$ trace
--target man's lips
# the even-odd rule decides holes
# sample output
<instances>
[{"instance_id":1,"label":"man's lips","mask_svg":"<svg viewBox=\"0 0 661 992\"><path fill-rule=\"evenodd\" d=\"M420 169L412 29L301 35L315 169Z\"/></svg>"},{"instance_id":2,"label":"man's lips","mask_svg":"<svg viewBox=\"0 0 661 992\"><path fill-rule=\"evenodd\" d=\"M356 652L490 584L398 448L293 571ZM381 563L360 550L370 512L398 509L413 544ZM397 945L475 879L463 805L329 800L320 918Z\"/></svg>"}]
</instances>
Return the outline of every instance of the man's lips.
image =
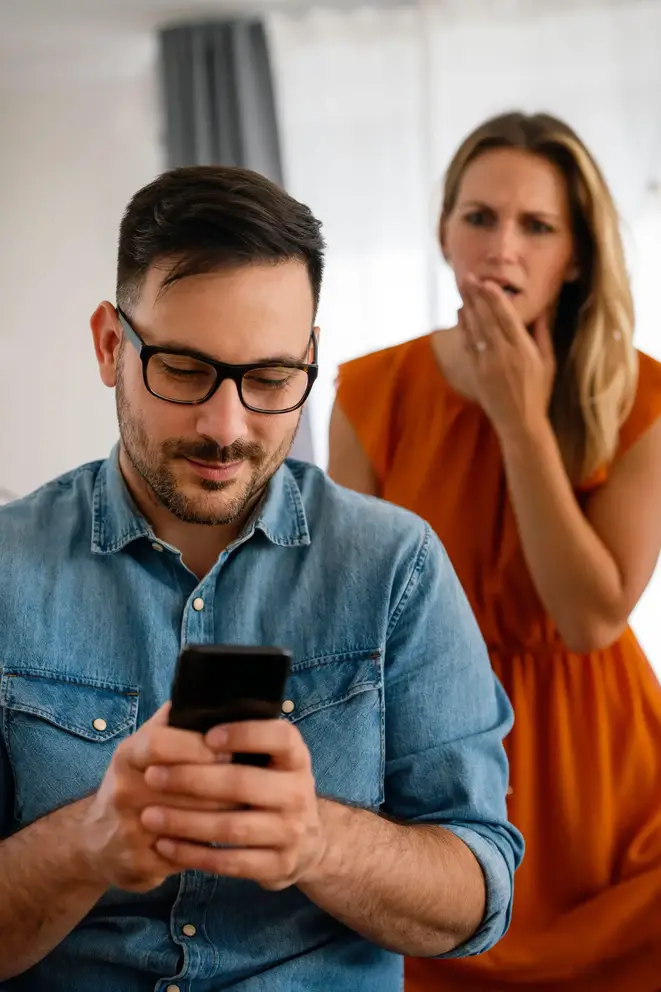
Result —
<instances>
[{"instance_id":1,"label":"man's lips","mask_svg":"<svg viewBox=\"0 0 661 992\"><path fill-rule=\"evenodd\" d=\"M212 481L224 481L234 477L238 472L243 462L240 460L229 463L217 463L198 461L192 457L185 456L187 461L198 475L205 479Z\"/></svg>"}]
</instances>

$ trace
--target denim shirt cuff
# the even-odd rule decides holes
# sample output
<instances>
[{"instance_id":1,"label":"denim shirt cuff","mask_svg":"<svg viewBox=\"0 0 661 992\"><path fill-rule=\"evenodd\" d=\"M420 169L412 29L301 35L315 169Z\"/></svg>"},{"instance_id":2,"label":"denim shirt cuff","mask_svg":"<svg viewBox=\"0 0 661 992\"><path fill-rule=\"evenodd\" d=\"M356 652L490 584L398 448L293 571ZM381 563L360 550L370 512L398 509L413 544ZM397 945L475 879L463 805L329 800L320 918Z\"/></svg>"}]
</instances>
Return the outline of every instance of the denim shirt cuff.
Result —
<instances>
[{"instance_id":1,"label":"denim shirt cuff","mask_svg":"<svg viewBox=\"0 0 661 992\"><path fill-rule=\"evenodd\" d=\"M449 830L467 845L478 861L484 874L486 890L486 909L481 925L469 940L438 958L455 958L476 955L486 951L496 944L508 929L511 917L513 886L513 875L505 857L496 844L482 834L473 829L462 826L444 824L445 829Z\"/></svg>"}]
</instances>

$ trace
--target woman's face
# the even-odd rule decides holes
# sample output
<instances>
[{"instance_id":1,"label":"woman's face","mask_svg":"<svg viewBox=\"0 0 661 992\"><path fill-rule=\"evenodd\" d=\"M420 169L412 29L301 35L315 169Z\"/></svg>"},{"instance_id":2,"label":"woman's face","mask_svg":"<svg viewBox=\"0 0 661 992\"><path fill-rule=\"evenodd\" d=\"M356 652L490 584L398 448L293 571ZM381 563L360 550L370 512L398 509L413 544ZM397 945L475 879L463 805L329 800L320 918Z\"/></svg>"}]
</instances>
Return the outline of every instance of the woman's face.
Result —
<instances>
[{"instance_id":1,"label":"woman's face","mask_svg":"<svg viewBox=\"0 0 661 992\"><path fill-rule=\"evenodd\" d=\"M441 236L444 253L454 272L460 292L466 276L472 275L481 280L493 280L504 287L524 324L529 327L542 313L553 309L564 283L577 277L568 194L563 174L554 164L539 156L515 149L503 148L486 151L468 165L462 177L455 206L443 224Z\"/></svg>"}]
</instances>

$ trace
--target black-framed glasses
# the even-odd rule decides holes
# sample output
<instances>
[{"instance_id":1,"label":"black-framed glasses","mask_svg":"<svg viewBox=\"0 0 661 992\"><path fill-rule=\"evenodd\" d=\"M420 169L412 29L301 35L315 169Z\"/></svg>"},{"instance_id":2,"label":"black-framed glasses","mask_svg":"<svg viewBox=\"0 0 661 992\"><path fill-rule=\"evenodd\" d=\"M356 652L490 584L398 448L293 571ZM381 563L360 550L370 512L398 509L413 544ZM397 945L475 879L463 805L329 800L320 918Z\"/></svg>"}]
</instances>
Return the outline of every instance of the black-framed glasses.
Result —
<instances>
[{"instance_id":1,"label":"black-framed glasses","mask_svg":"<svg viewBox=\"0 0 661 992\"><path fill-rule=\"evenodd\" d=\"M219 362L193 351L168 349L145 344L122 311L117 307L117 313L125 336L136 349L141 360L145 387L153 396L168 402L187 405L198 405L210 400L225 379L230 379L235 383L241 403L250 411L263 414L279 414L291 412L301 407L308 397L318 374L318 345L315 333L311 333L312 362L268 362L245 364L230 364Z\"/></svg>"}]
</instances>

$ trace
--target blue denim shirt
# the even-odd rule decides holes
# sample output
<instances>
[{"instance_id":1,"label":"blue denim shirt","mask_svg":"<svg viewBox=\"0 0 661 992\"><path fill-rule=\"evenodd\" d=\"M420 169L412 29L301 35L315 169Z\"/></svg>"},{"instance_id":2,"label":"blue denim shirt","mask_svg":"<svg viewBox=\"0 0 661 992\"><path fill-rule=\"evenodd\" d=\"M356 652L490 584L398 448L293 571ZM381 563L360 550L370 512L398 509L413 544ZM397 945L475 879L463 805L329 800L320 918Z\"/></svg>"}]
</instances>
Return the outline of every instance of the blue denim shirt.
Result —
<instances>
[{"instance_id":1,"label":"blue denim shirt","mask_svg":"<svg viewBox=\"0 0 661 992\"><path fill-rule=\"evenodd\" d=\"M426 524L406 511L340 488L313 466L290 460L276 473L260 511L201 582L185 567L177 550L160 543L128 495L115 453L107 462L88 464L0 511L0 837L4 838L60 806L97 788L116 746L167 700L179 647L188 642L282 645L293 650L294 663L286 694L294 708L287 718L298 726L310 750L319 793L403 820L443 825L464 840L482 864L488 891L487 911L481 929L454 955L480 953L502 937L510 917L513 873L522 853L522 841L506 817L507 764L501 741L511 724L511 707L494 677L474 618L443 549ZM173 877L146 895L111 889L74 931L35 968L1 985L12 992L162 992L174 985L183 992L329 992L394 992L402 987L402 958L370 943L320 909L294 887L276 894L254 884L190 871ZM184 924L194 925L194 936L185 936Z\"/></svg>"}]
</instances>

